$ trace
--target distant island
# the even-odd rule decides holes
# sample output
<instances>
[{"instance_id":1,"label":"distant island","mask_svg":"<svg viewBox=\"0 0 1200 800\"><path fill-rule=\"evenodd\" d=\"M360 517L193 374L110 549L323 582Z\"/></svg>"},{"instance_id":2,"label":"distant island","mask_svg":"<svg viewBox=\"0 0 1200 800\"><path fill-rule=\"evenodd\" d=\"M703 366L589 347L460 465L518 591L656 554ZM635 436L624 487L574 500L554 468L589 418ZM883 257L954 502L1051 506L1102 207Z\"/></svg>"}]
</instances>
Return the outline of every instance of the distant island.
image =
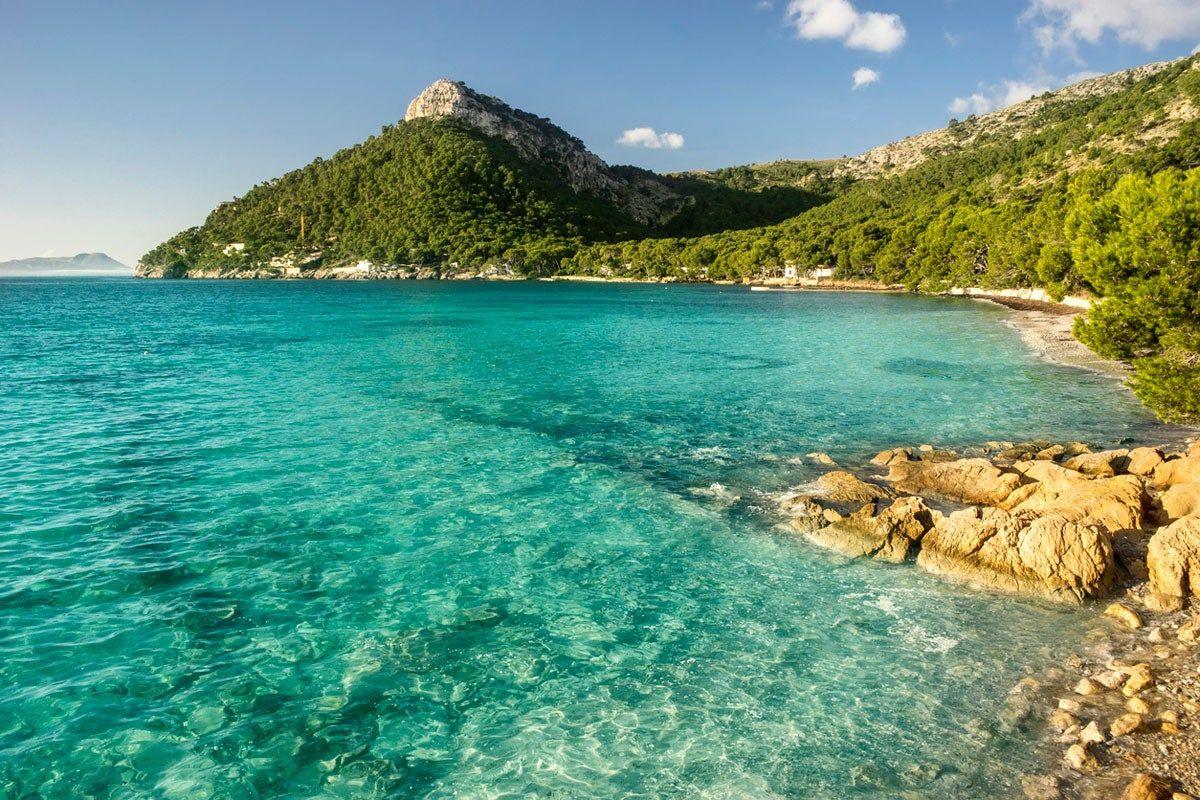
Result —
<instances>
[{"instance_id":1,"label":"distant island","mask_svg":"<svg viewBox=\"0 0 1200 800\"><path fill-rule=\"evenodd\" d=\"M203 225L183 231L144 255L136 270L139 277L274 278L524 278L560 275L679 281L798 281L817 272L860 285L897 285L915 290L1038 288L1054 299L1068 294L1100 300L1076 325L1075 334L1100 355L1133 363L1132 388L1163 420L1200 422L1200 229L1186 210L1200 198L1200 58L1194 56L1093 78L986 115L951 121L947 127L877 148L859 157L820 161L788 161L668 175L605 163L553 123L449 80L436 81L411 103L404 120L362 143L258 186L213 210Z\"/></svg>"},{"instance_id":2,"label":"distant island","mask_svg":"<svg viewBox=\"0 0 1200 800\"><path fill-rule=\"evenodd\" d=\"M0 277L57 277L80 276L129 276L134 271L130 267L117 261L104 253L81 253L70 257L36 257L0 262Z\"/></svg>"}]
</instances>

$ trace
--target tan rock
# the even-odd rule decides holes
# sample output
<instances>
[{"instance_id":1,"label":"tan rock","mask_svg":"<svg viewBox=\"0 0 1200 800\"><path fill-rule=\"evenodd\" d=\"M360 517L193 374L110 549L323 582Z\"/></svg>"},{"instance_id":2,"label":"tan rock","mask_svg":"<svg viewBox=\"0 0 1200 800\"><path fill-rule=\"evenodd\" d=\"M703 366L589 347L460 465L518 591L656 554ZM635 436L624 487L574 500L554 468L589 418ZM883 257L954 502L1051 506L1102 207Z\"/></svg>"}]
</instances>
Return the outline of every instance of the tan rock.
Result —
<instances>
[{"instance_id":1,"label":"tan rock","mask_svg":"<svg viewBox=\"0 0 1200 800\"><path fill-rule=\"evenodd\" d=\"M1001 502L1013 492L1021 482L1021 477L1013 473L1003 472L983 457L946 462L932 462L922 461L893 463L889 469L888 480L900 491L916 494L932 494L968 503L991 505Z\"/></svg>"},{"instance_id":2,"label":"tan rock","mask_svg":"<svg viewBox=\"0 0 1200 800\"><path fill-rule=\"evenodd\" d=\"M1126 681L1128 677L1125 673L1118 670L1111 670L1100 674L1093 678L1107 689L1112 690L1119 689Z\"/></svg>"},{"instance_id":3,"label":"tan rock","mask_svg":"<svg viewBox=\"0 0 1200 800\"><path fill-rule=\"evenodd\" d=\"M1182 624L1176 633L1177 638L1182 642L1191 644L1196 642L1200 637L1200 617L1195 617Z\"/></svg>"},{"instance_id":4,"label":"tan rock","mask_svg":"<svg viewBox=\"0 0 1200 800\"><path fill-rule=\"evenodd\" d=\"M1099 764L1088 747L1082 744L1074 744L1069 747L1065 753L1064 758L1067 764L1072 768L1081 772L1090 772L1099 768Z\"/></svg>"},{"instance_id":5,"label":"tan rock","mask_svg":"<svg viewBox=\"0 0 1200 800\"><path fill-rule=\"evenodd\" d=\"M1048 724L1052 729L1061 733L1069 730L1081 724L1079 719L1071 713L1060 709L1055 709L1048 718Z\"/></svg>"},{"instance_id":6,"label":"tan rock","mask_svg":"<svg viewBox=\"0 0 1200 800\"><path fill-rule=\"evenodd\" d=\"M1170 800L1196 800L1193 795L1188 794L1183 792L1173 792L1170 796Z\"/></svg>"},{"instance_id":7,"label":"tan rock","mask_svg":"<svg viewBox=\"0 0 1200 800\"><path fill-rule=\"evenodd\" d=\"M850 503L863 504L878 499L885 499L891 497L892 493L889 489L866 482L846 471L834 471L822 475L815 483L816 489L815 494L836 503Z\"/></svg>"},{"instance_id":8,"label":"tan rock","mask_svg":"<svg viewBox=\"0 0 1200 800\"><path fill-rule=\"evenodd\" d=\"M1117 449L1079 455L1070 458L1062 463L1066 467L1087 475L1109 477L1123 473L1128 461L1129 451L1125 449Z\"/></svg>"},{"instance_id":9,"label":"tan rock","mask_svg":"<svg viewBox=\"0 0 1200 800\"><path fill-rule=\"evenodd\" d=\"M877 466L888 466L893 463L912 460L912 453L910 449L906 448L893 448L895 449L886 450L879 453L871 459L870 463Z\"/></svg>"},{"instance_id":10,"label":"tan rock","mask_svg":"<svg viewBox=\"0 0 1200 800\"><path fill-rule=\"evenodd\" d=\"M1131 667L1128 671L1129 677L1122 689L1122 692L1126 698L1135 696L1147 688L1151 687L1154 683L1153 676L1149 665L1143 663Z\"/></svg>"},{"instance_id":11,"label":"tan rock","mask_svg":"<svg viewBox=\"0 0 1200 800\"><path fill-rule=\"evenodd\" d=\"M1038 460L1053 460L1065 454L1066 451L1064 445L1056 444L1037 452L1034 457Z\"/></svg>"},{"instance_id":12,"label":"tan rock","mask_svg":"<svg viewBox=\"0 0 1200 800\"><path fill-rule=\"evenodd\" d=\"M1142 597L1142 603L1150 611L1161 613L1174 613L1183 609L1183 598L1174 595L1151 592L1147 592Z\"/></svg>"},{"instance_id":13,"label":"tan rock","mask_svg":"<svg viewBox=\"0 0 1200 800\"><path fill-rule=\"evenodd\" d=\"M1161 643L1165 641L1165 636L1161 627L1153 627L1147 634L1147 640L1152 643Z\"/></svg>"},{"instance_id":14,"label":"tan rock","mask_svg":"<svg viewBox=\"0 0 1200 800\"><path fill-rule=\"evenodd\" d=\"M1084 696L1092 696L1098 694L1103 691L1103 687L1097 682L1089 678L1082 678L1076 685L1073 690L1077 694Z\"/></svg>"},{"instance_id":15,"label":"tan rock","mask_svg":"<svg viewBox=\"0 0 1200 800\"><path fill-rule=\"evenodd\" d=\"M1017 593L1038 595L1058 600L1079 602L1085 599L1102 595L1112 582L1116 569L1109 535L1095 526L1084 526L1054 515L1034 519L1020 518L998 509L973 507L942 517L925 536L917 560L918 566L930 572L959 578L975 585Z\"/></svg>"},{"instance_id":16,"label":"tan rock","mask_svg":"<svg viewBox=\"0 0 1200 800\"><path fill-rule=\"evenodd\" d=\"M1136 732L1141 728L1144 722L1144 717L1140 714L1131 712L1122 715L1115 720L1110 727L1110 735L1114 737L1123 736Z\"/></svg>"},{"instance_id":17,"label":"tan rock","mask_svg":"<svg viewBox=\"0 0 1200 800\"><path fill-rule=\"evenodd\" d=\"M859 511L815 529L799 529L809 540L822 547L853 557L869 557L897 564L905 560L910 550L935 523L935 515L919 497L902 497L881 511L876 511L873 503L865 505Z\"/></svg>"},{"instance_id":18,"label":"tan rock","mask_svg":"<svg viewBox=\"0 0 1200 800\"><path fill-rule=\"evenodd\" d=\"M1045 484L1056 489L1062 489L1090 479L1086 476L1051 461L1027 460L1016 462L1010 466L1010 470L1029 480Z\"/></svg>"},{"instance_id":19,"label":"tan rock","mask_svg":"<svg viewBox=\"0 0 1200 800\"><path fill-rule=\"evenodd\" d=\"M1061 698L1058 702L1058 709L1062 710L1075 715L1082 713L1083 709L1083 704L1070 698Z\"/></svg>"},{"instance_id":20,"label":"tan rock","mask_svg":"<svg viewBox=\"0 0 1200 800\"><path fill-rule=\"evenodd\" d=\"M1106 737L1100 729L1098 723L1093 720L1086 725L1081 732L1079 738L1081 743L1085 745L1104 743Z\"/></svg>"},{"instance_id":21,"label":"tan rock","mask_svg":"<svg viewBox=\"0 0 1200 800\"><path fill-rule=\"evenodd\" d=\"M1105 616L1115 619L1126 627L1132 629L1137 629L1142 627L1143 623L1139 615L1129 607L1121 603L1117 602L1109 605L1104 612Z\"/></svg>"},{"instance_id":22,"label":"tan rock","mask_svg":"<svg viewBox=\"0 0 1200 800\"><path fill-rule=\"evenodd\" d=\"M823 466L837 466L837 462L830 456L826 453L822 452L811 452L806 455L814 463Z\"/></svg>"},{"instance_id":23,"label":"tan rock","mask_svg":"<svg viewBox=\"0 0 1200 800\"><path fill-rule=\"evenodd\" d=\"M1200 451L1193 450L1182 456L1165 460L1153 470L1151 482L1156 489L1166 489L1178 484L1200 481Z\"/></svg>"},{"instance_id":24,"label":"tan rock","mask_svg":"<svg viewBox=\"0 0 1200 800\"><path fill-rule=\"evenodd\" d=\"M1135 696L1127 699L1125 705L1129 712L1142 715L1147 715L1151 713L1151 707L1147 701L1140 697Z\"/></svg>"},{"instance_id":25,"label":"tan rock","mask_svg":"<svg viewBox=\"0 0 1200 800\"><path fill-rule=\"evenodd\" d=\"M1162 493L1159 499L1164 517L1170 522L1193 514L1200 510L1200 481L1176 484Z\"/></svg>"},{"instance_id":26,"label":"tan rock","mask_svg":"<svg viewBox=\"0 0 1200 800\"><path fill-rule=\"evenodd\" d=\"M1109 532L1141 528L1145 515L1146 493L1140 479L1133 476L1088 479L1084 477L1072 478L1059 472L1018 488L1007 498L997 504L1001 508L1016 513L1035 515L1058 514L1073 522L1099 525ZM1031 478L1046 470L1029 468L1025 474ZM1045 467L1057 467L1051 462L1030 462Z\"/></svg>"},{"instance_id":27,"label":"tan rock","mask_svg":"<svg viewBox=\"0 0 1200 800\"><path fill-rule=\"evenodd\" d=\"M1156 467L1163 462L1164 458L1163 452L1159 448L1141 447L1129 451L1127 463L1125 469L1127 473L1140 476L1151 476Z\"/></svg>"},{"instance_id":28,"label":"tan rock","mask_svg":"<svg viewBox=\"0 0 1200 800\"><path fill-rule=\"evenodd\" d=\"M1150 539L1147 552L1147 563L1149 574L1149 587L1152 592L1180 597L1200 595L1200 514L1180 519L1155 533Z\"/></svg>"},{"instance_id":29,"label":"tan rock","mask_svg":"<svg viewBox=\"0 0 1200 800\"><path fill-rule=\"evenodd\" d=\"M1123 800L1170 800L1172 793L1172 786L1169 781L1159 776L1147 773L1143 773L1136 776L1126 789L1122 796Z\"/></svg>"}]
</instances>

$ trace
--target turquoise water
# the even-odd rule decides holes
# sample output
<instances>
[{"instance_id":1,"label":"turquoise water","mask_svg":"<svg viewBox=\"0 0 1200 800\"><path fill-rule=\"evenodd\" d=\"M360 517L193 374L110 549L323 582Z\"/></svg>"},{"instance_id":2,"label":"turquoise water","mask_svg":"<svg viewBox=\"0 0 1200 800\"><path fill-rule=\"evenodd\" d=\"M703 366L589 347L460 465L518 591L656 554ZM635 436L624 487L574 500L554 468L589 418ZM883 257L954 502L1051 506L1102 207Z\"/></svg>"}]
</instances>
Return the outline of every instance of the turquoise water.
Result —
<instances>
[{"instance_id":1,"label":"turquoise water","mask_svg":"<svg viewBox=\"0 0 1200 800\"><path fill-rule=\"evenodd\" d=\"M751 293L737 288L632 285L63 281L0 281L0 781L7 797L186 798L325 797L974 798L1014 796L1020 771L1035 767L1036 724L1013 724L1005 695L1026 670L1056 661L1078 645L1080 612L971 594L908 569L841 562L773 531L756 490L777 490L815 475L794 457L819 448L849 459L895 443L1066 435L1103 443L1155 433L1132 399L1107 379L1041 362L1026 352L998 309L952 300L876 295ZM736 503L691 492L716 481L741 497Z\"/></svg>"}]
</instances>

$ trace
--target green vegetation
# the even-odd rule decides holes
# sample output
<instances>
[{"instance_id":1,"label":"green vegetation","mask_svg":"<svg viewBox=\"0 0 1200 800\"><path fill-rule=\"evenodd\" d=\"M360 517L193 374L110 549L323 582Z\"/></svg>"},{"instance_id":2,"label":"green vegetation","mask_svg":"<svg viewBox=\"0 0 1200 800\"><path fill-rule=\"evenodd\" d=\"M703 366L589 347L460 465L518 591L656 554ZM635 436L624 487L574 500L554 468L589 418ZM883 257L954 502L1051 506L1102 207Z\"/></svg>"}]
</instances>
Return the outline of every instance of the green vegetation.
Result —
<instances>
[{"instance_id":1,"label":"green vegetation","mask_svg":"<svg viewBox=\"0 0 1200 800\"><path fill-rule=\"evenodd\" d=\"M953 286L1043 286L1053 294L1088 293L1105 298L1079 325L1077 335L1100 353L1133 361L1133 388L1164 419L1200 423L1200 79L1193 58L1103 95L1049 95L1034 113L1003 126L991 118L954 121L924 162L856 181L831 162L790 162L666 176L618 167L612 173L633 186L655 186L674 198L660 225L642 225L609 200L575 192L553 168L521 157L511 146L451 120L419 120L390 127L368 141L258 187L213 212L203 226L180 234L148 254L142 264L179 276L193 269L242 270L288 254L319 255L320 262L481 266L500 263L529 276L557 273L694 280L738 280L779 275L785 267L834 267L839 278L868 280L937 292ZM232 242L245 243L244 251L225 253Z\"/></svg>"}]
</instances>

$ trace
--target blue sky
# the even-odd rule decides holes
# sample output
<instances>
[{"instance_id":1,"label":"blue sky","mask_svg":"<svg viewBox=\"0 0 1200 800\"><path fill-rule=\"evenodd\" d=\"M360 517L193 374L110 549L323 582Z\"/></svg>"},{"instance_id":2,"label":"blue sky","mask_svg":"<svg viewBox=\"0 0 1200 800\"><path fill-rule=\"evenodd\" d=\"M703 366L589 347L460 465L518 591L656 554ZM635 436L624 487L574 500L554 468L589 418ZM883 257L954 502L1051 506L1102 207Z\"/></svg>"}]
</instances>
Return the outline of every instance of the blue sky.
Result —
<instances>
[{"instance_id":1,"label":"blue sky","mask_svg":"<svg viewBox=\"0 0 1200 800\"><path fill-rule=\"evenodd\" d=\"M409 100L435 78L450 77L555 121L608 161L668 171L772 160L853 154L1073 78L1189 54L1200 40L1200 0L724 0L487 1L237 2L0 0L0 259L101 249L130 264L148 248L180 229L201 222L211 207L261 181L361 140L402 116Z\"/></svg>"}]
</instances>

